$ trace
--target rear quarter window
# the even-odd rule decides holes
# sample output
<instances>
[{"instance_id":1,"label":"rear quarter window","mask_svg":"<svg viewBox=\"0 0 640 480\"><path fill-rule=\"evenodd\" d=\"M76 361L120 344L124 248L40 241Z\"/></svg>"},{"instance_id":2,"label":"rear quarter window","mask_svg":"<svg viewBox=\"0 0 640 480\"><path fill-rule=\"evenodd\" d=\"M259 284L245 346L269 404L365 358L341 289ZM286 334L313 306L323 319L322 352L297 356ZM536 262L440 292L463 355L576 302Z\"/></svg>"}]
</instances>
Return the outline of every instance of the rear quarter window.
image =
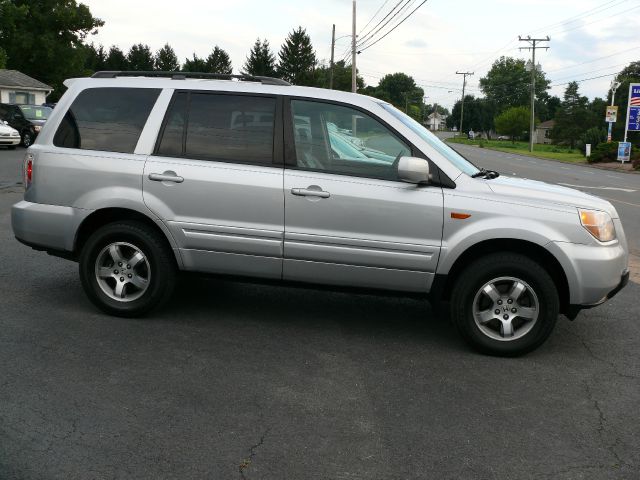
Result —
<instances>
[{"instance_id":1,"label":"rear quarter window","mask_svg":"<svg viewBox=\"0 0 640 480\"><path fill-rule=\"evenodd\" d=\"M83 91L78 95L65 115L54 136L54 145L60 147L126 153L133 153L148 116L160 93L160 89L134 88L91 88Z\"/></svg>"}]
</instances>

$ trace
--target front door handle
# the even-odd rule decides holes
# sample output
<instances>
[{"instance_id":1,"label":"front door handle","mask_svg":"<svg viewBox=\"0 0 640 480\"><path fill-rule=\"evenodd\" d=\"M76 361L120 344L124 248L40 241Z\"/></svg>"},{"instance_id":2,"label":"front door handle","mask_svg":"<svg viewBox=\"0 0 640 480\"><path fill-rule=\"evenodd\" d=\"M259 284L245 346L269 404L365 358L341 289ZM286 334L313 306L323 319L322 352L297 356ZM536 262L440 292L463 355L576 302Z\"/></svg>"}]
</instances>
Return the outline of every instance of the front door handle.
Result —
<instances>
[{"instance_id":1,"label":"front door handle","mask_svg":"<svg viewBox=\"0 0 640 480\"><path fill-rule=\"evenodd\" d=\"M169 182L182 183L184 180L184 178L175 174L175 173L171 172L171 174L166 172L162 174L156 173L150 173L148 177L151 181Z\"/></svg>"},{"instance_id":2,"label":"front door handle","mask_svg":"<svg viewBox=\"0 0 640 480\"><path fill-rule=\"evenodd\" d=\"M290 192L294 195L301 196L317 197L322 198L330 198L330 193L322 190L318 190L306 188L292 188Z\"/></svg>"}]
</instances>

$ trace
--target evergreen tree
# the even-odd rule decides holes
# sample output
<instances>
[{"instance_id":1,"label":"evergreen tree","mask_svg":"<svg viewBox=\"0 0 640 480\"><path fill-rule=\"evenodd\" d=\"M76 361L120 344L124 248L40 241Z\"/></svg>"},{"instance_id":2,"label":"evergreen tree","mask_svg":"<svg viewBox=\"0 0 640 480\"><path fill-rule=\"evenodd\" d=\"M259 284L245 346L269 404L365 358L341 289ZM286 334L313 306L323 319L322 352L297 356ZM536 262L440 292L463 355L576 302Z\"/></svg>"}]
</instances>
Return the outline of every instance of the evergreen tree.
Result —
<instances>
[{"instance_id":1,"label":"evergreen tree","mask_svg":"<svg viewBox=\"0 0 640 480\"><path fill-rule=\"evenodd\" d=\"M211 73L228 74L232 74L232 66L230 58L227 52L216 45L211 53L206 60L206 71Z\"/></svg>"},{"instance_id":2,"label":"evergreen tree","mask_svg":"<svg viewBox=\"0 0 640 480\"><path fill-rule=\"evenodd\" d=\"M194 53L192 59L186 59L181 69L186 72L193 72L202 73L207 72L207 64L205 60L199 57Z\"/></svg>"},{"instance_id":3,"label":"evergreen tree","mask_svg":"<svg viewBox=\"0 0 640 480\"><path fill-rule=\"evenodd\" d=\"M565 90L563 102L556 114L555 123L552 133L552 138L557 142L570 144L571 149L575 147L576 142L586 130L590 122L590 113L588 108L589 104L587 97L580 96L577 82L570 82Z\"/></svg>"},{"instance_id":4,"label":"evergreen tree","mask_svg":"<svg viewBox=\"0 0 640 480\"><path fill-rule=\"evenodd\" d=\"M130 70L139 71L150 71L154 69L154 61L150 46L139 43L132 46L127 55L127 61Z\"/></svg>"},{"instance_id":5,"label":"evergreen tree","mask_svg":"<svg viewBox=\"0 0 640 480\"><path fill-rule=\"evenodd\" d=\"M623 141L626 118L626 112L628 103L629 91L629 83L640 83L640 61L634 61L626 67L617 75L616 80L620 82L620 85L616 91L614 102L618 107L618 116L617 121L614 125L613 134L614 141ZM636 144L640 144L640 132L628 132L628 140ZM611 91L610 89L607 98L611 100Z\"/></svg>"},{"instance_id":6,"label":"evergreen tree","mask_svg":"<svg viewBox=\"0 0 640 480\"><path fill-rule=\"evenodd\" d=\"M266 76L276 76L276 71L275 57L270 49L269 42L265 39L262 43L259 38L258 38L250 51L243 68L243 72L249 75Z\"/></svg>"},{"instance_id":7,"label":"evergreen tree","mask_svg":"<svg viewBox=\"0 0 640 480\"><path fill-rule=\"evenodd\" d=\"M97 49L92 42L92 44L85 46L85 69L87 70L87 74L89 74L97 71L106 70L106 66L107 54L105 51L103 46L101 44Z\"/></svg>"},{"instance_id":8,"label":"evergreen tree","mask_svg":"<svg viewBox=\"0 0 640 480\"><path fill-rule=\"evenodd\" d=\"M2 69L6 68L7 60L7 56L6 51L2 48L0 46L0 69Z\"/></svg>"},{"instance_id":9,"label":"evergreen tree","mask_svg":"<svg viewBox=\"0 0 640 480\"><path fill-rule=\"evenodd\" d=\"M105 70L119 71L128 70L128 65L127 60L125 54L119 48L115 46L111 46L107 55L105 63Z\"/></svg>"},{"instance_id":10,"label":"evergreen tree","mask_svg":"<svg viewBox=\"0 0 640 480\"><path fill-rule=\"evenodd\" d=\"M156 70L161 71L177 71L181 68L176 54L172 47L167 43L159 50L157 52L154 59L154 66Z\"/></svg>"},{"instance_id":11,"label":"evergreen tree","mask_svg":"<svg viewBox=\"0 0 640 480\"><path fill-rule=\"evenodd\" d=\"M298 27L298 29L291 32L285 40L278 55L279 59L278 73L284 79L296 85L313 85L313 81L314 70L317 62L315 53L312 46L310 38L306 32L302 27Z\"/></svg>"}]
</instances>

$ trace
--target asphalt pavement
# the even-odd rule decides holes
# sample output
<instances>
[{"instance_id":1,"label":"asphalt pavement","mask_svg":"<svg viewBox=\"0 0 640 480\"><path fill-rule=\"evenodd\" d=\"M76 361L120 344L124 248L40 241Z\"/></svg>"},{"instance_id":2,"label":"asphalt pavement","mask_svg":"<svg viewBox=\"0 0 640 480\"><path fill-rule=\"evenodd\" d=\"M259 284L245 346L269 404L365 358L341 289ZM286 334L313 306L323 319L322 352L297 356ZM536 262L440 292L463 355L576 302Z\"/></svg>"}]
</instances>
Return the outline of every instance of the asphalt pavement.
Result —
<instances>
[{"instance_id":1,"label":"asphalt pavement","mask_svg":"<svg viewBox=\"0 0 640 480\"><path fill-rule=\"evenodd\" d=\"M10 227L10 206L22 197L19 182L19 163L24 151L0 152L0 479L326 479L637 479L640 468L640 422L636 411L640 402L640 307L640 285L632 283L608 304L582 313L574 323L561 316L555 331L542 347L523 358L503 359L478 355L467 348L448 321L433 314L427 301L237 283L194 277L182 278L175 296L164 310L138 320L109 317L96 310L83 295L75 264L27 248L14 240ZM620 210L628 230L634 209ZM509 160L485 158L486 166L500 161L504 172ZM632 204L638 200L609 191Z\"/></svg>"}]
</instances>

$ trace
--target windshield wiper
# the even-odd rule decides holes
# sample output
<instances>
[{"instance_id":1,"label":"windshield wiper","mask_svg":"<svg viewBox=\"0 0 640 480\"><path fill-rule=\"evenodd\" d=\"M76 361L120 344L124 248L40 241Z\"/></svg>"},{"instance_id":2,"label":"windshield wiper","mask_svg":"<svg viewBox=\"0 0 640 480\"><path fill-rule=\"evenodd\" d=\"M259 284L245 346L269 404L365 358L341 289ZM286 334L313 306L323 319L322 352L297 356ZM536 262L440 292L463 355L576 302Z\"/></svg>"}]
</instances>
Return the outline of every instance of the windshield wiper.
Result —
<instances>
[{"instance_id":1,"label":"windshield wiper","mask_svg":"<svg viewBox=\"0 0 640 480\"><path fill-rule=\"evenodd\" d=\"M487 170L483 168L480 168L478 172L477 172L470 177L474 178L483 177L486 179L491 179L496 178L500 175L497 171L491 170Z\"/></svg>"}]
</instances>

